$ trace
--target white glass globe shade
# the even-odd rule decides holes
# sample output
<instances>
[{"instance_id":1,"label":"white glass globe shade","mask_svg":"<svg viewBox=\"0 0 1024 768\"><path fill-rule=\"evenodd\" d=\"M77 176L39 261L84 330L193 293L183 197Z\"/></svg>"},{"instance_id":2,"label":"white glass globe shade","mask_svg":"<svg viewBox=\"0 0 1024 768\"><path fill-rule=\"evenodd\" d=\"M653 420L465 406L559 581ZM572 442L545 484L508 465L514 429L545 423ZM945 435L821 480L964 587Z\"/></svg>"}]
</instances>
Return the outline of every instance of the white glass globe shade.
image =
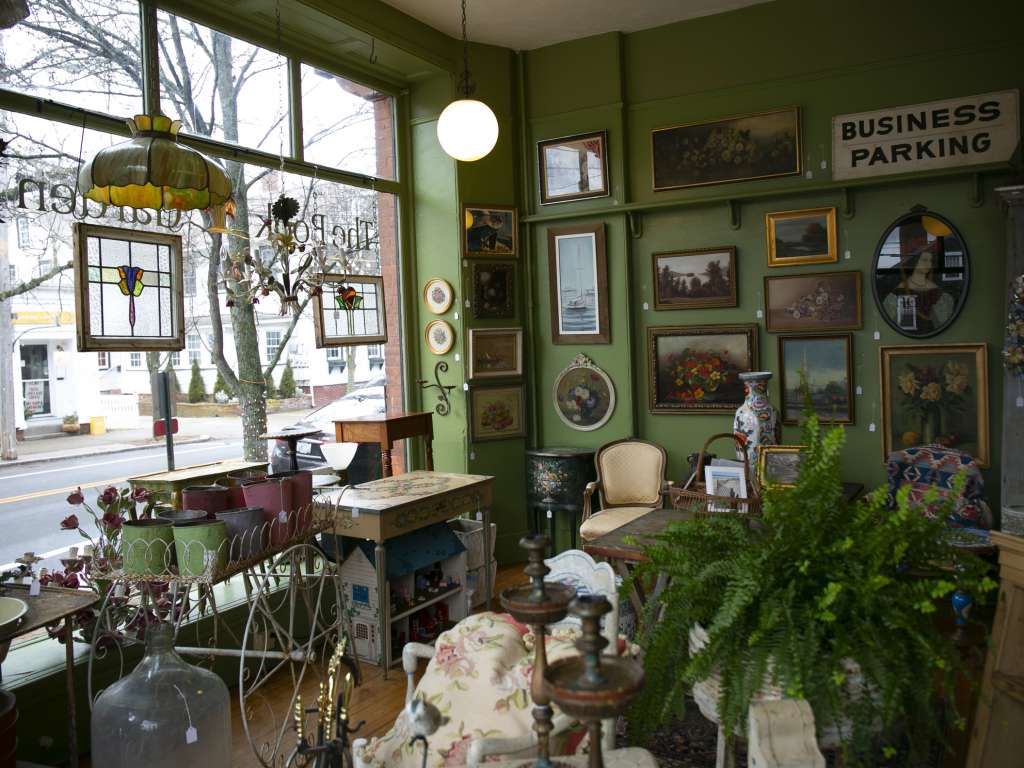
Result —
<instances>
[{"instance_id":1,"label":"white glass globe shade","mask_svg":"<svg viewBox=\"0 0 1024 768\"><path fill-rule=\"evenodd\" d=\"M439 142L446 153L454 159L466 162L478 160L487 155L495 146L499 132L498 122L492 110L483 102L472 99L461 99L451 103L442 111L437 124L437 134Z\"/></svg>"}]
</instances>

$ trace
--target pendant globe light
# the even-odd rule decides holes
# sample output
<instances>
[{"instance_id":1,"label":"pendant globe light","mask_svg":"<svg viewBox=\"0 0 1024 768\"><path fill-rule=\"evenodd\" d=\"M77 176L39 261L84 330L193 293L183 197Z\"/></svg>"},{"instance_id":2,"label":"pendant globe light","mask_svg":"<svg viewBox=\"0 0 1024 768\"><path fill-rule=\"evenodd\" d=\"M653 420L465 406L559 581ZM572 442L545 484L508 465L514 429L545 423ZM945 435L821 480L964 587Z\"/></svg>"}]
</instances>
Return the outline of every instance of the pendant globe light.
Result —
<instances>
[{"instance_id":1,"label":"pendant globe light","mask_svg":"<svg viewBox=\"0 0 1024 768\"><path fill-rule=\"evenodd\" d=\"M466 28L466 0L461 0L462 16L463 70L457 87L463 98L451 102L441 113L437 126L438 140L446 154L457 160L468 162L479 160L487 155L495 146L499 132L498 122L492 110L484 102L471 98L475 88L471 81L468 63L468 44Z\"/></svg>"}]
</instances>

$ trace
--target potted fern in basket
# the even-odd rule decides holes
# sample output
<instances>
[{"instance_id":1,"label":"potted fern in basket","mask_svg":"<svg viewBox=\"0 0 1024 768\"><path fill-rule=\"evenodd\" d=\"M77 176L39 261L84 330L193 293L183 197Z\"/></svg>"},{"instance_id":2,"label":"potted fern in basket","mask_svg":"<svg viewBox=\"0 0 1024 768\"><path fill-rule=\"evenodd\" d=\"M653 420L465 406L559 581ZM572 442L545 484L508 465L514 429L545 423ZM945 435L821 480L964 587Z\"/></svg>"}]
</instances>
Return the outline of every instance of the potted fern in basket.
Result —
<instances>
[{"instance_id":1,"label":"potted fern in basket","mask_svg":"<svg viewBox=\"0 0 1024 768\"><path fill-rule=\"evenodd\" d=\"M762 516L754 526L734 516L715 516L673 524L646 549L649 559L634 576L643 580L661 572L671 578L667 587L648 607L643 637L647 685L628 718L635 743L646 743L655 728L677 715L693 685L714 677L718 686L717 714L726 734L745 732L747 709L753 697L772 694L809 700L820 735L828 730L837 738L848 765L876 765L876 748L890 755L895 744L917 752L949 722L963 728L963 716L936 695L937 689L950 690L960 659L952 641L936 627L934 612L949 609L949 596L959 586L977 600L996 586L981 558L954 551L941 515L929 520L900 493L896 510L888 510L884 487L853 503L845 503L840 478L840 458L845 436L842 427L823 431L810 413L804 426L805 455L797 487L766 490Z\"/></svg>"}]
</instances>

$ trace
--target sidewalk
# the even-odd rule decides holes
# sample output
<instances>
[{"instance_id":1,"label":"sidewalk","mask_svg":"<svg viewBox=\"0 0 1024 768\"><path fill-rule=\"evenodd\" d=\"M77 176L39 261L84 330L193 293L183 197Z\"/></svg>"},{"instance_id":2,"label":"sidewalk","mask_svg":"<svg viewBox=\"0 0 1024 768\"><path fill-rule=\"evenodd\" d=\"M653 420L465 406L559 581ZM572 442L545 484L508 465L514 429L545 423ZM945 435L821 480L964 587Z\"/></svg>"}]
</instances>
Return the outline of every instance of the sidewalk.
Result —
<instances>
[{"instance_id":1,"label":"sidewalk","mask_svg":"<svg viewBox=\"0 0 1024 768\"><path fill-rule=\"evenodd\" d=\"M140 417L140 428L128 430L112 430L103 435L58 435L18 443L18 459L11 461L0 461L0 467L13 466L84 456L101 455L164 446L164 438L153 439L150 417ZM241 440L242 430L240 417L178 418L179 429L174 438L176 446L215 440ZM268 430L278 429L298 422L309 410L273 413L268 416Z\"/></svg>"}]
</instances>

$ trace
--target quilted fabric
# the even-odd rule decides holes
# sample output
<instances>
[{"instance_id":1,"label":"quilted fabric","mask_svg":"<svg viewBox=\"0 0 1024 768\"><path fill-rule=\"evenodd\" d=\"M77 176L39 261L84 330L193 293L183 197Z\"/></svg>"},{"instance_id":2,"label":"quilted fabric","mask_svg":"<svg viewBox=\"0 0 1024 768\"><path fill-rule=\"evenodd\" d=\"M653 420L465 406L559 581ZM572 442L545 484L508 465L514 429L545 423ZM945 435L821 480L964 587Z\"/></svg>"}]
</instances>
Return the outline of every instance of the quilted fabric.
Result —
<instances>
[{"instance_id":1,"label":"quilted fabric","mask_svg":"<svg viewBox=\"0 0 1024 768\"><path fill-rule=\"evenodd\" d=\"M643 442L629 441L606 446L598 453L598 472L602 485L602 496L606 504L622 504L655 505L660 503L665 468L663 455L657 447Z\"/></svg>"},{"instance_id":2,"label":"quilted fabric","mask_svg":"<svg viewBox=\"0 0 1024 768\"><path fill-rule=\"evenodd\" d=\"M531 733L533 723L529 687L533 666L534 637L532 631L507 615L485 612L468 617L440 636L435 645L435 653L417 686L415 695L431 702L450 720L430 738L430 750L427 765L433 768L464 765L470 740L476 737L516 738ZM392 768L421 768L422 746L409 747L410 731L403 710L390 731L382 737L373 739L362 749L361 758L371 765ZM579 634L577 628L554 629L546 645L549 662L577 654L574 643Z\"/></svg>"},{"instance_id":3,"label":"quilted fabric","mask_svg":"<svg viewBox=\"0 0 1024 768\"><path fill-rule=\"evenodd\" d=\"M936 445L927 445L893 452L889 455L887 463L889 504L894 506L897 491L905 485L910 485L909 499L912 503L923 504L925 495L930 488L937 488L940 501L925 506L926 513L933 518L942 501L952 493L953 482L960 472L966 472L966 481L963 492L957 501L955 511L949 516L948 523L954 527L990 528L992 516L984 497L984 483L979 469L973 458L969 454Z\"/></svg>"}]
</instances>

